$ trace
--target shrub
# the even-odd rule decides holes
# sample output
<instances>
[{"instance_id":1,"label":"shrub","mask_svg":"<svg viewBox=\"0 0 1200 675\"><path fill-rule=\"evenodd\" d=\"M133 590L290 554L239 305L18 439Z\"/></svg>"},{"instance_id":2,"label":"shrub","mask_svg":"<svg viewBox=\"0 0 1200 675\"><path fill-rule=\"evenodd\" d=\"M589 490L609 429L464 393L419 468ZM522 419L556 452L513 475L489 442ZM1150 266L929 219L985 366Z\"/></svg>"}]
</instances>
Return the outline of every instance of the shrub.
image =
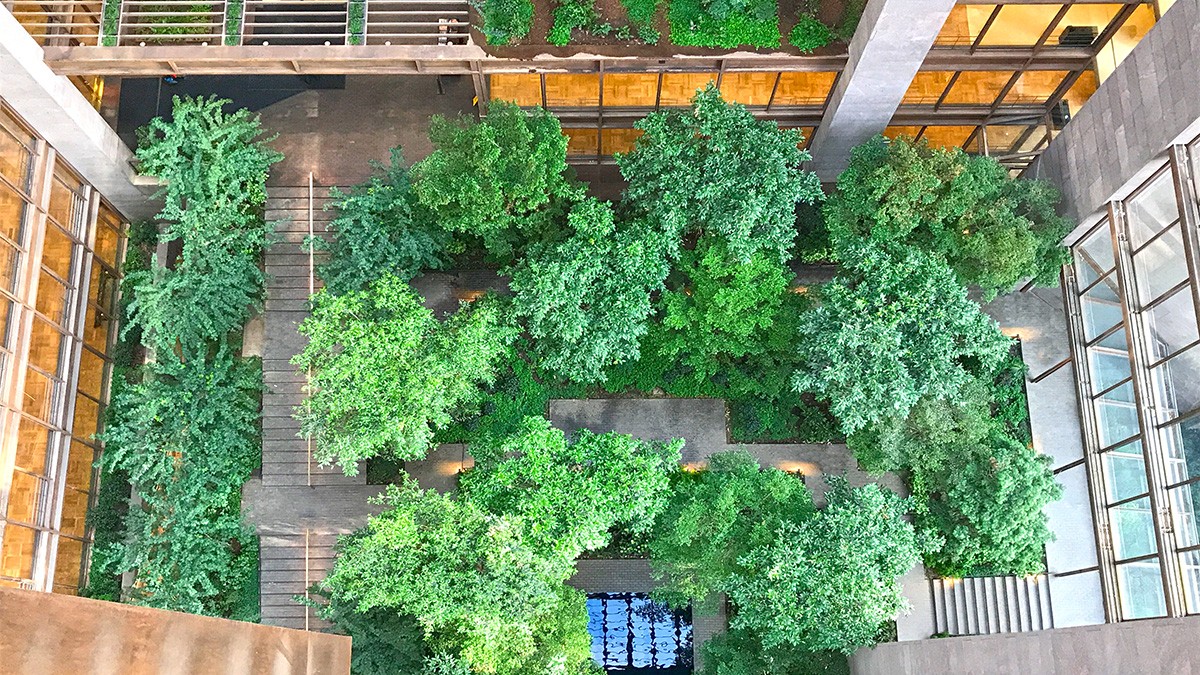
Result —
<instances>
[{"instance_id":1,"label":"shrub","mask_svg":"<svg viewBox=\"0 0 1200 675\"><path fill-rule=\"evenodd\" d=\"M407 282L425 269L438 269L446 265L445 252L451 245L450 236L416 205L408 174L398 149L393 149L390 165L375 165L376 174L366 182L345 192L335 189L330 193L337 216L327 226L333 237L331 243L317 237L312 242L315 247L329 251L329 261L319 266L317 271L329 293L334 295L363 290L372 282L390 273Z\"/></svg>"},{"instance_id":2,"label":"shrub","mask_svg":"<svg viewBox=\"0 0 1200 675\"><path fill-rule=\"evenodd\" d=\"M779 47L781 40L775 0L670 0L668 18L671 28L671 40L675 45L688 46L734 48L744 45L754 47Z\"/></svg>"},{"instance_id":3,"label":"shrub","mask_svg":"<svg viewBox=\"0 0 1200 675\"><path fill-rule=\"evenodd\" d=\"M565 45L569 43L573 30L585 28L593 25L597 20L597 15L594 5L594 0L564 0L559 2L554 14L554 23L547 36L547 40L550 44Z\"/></svg>"},{"instance_id":4,"label":"shrub","mask_svg":"<svg viewBox=\"0 0 1200 675\"><path fill-rule=\"evenodd\" d=\"M527 36L531 28L533 16L533 3L529 0L471 0L471 4L480 14L483 25L478 27L489 45L506 45Z\"/></svg>"},{"instance_id":5,"label":"shrub","mask_svg":"<svg viewBox=\"0 0 1200 675\"><path fill-rule=\"evenodd\" d=\"M256 308L262 307L264 274L257 264L271 228L262 218L267 171L281 156L267 148L258 119L244 109L227 115L221 108L229 102L215 98L175 98L172 122L155 117L141 133L137 154L142 172L163 180L167 185L159 192L165 203L158 217L167 223L160 240L167 242L181 240L183 251L170 269L156 265L152 269L129 274L135 299L129 304L130 320L141 327L149 344L165 350L180 344L186 349L215 340L241 327Z\"/></svg>"},{"instance_id":6,"label":"shrub","mask_svg":"<svg viewBox=\"0 0 1200 675\"><path fill-rule=\"evenodd\" d=\"M822 652L814 653L799 649L787 647L763 649L761 636L745 630L731 630L716 634L703 644L703 675L850 675L850 669L847 657L839 652Z\"/></svg>"},{"instance_id":7,"label":"shrub","mask_svg":"<svg viewBox=\"0 0 1200 675\"><path fill-rule=\"evenodd\" d=\"M237 46L241 44L242 36L242 28L244 8L244 0L227 0L225 12L224 39L225 46Z\"/></svg>"},{"instance_id":8,"label":"shrub","mask_svg":"<svg viewBox=\"0 0 1200 675\"><path fill-rule=\"evenodd\" d=\"M834 38L833 31L818 19L808 14L800 14L789 36L789 42L803 53L810 53L833 42Z\"/></svg>"},{"instance_id":9,"label":"shrub","mask_svg":"<svg viewBox=\"0 0 1200 675\"><path fill-rule=\"evenodd\" d=\"M340 464L348 476L357 473L356 463L380 455L402 460L423 458L437 429L450 425L452 412L478 398L480 385L494 380L496 360L513 337L496 298L485 299L458 311L444 323L439 323L412 290L400 279L389 275L365 290L334 297L323 291L315 296L313 313L298 328L310 340L304 350L293 359L294 365L312 370L306 406L296 411L304 435L314 439L314 456L322 462Z\"/></svg>"}]
</instances>

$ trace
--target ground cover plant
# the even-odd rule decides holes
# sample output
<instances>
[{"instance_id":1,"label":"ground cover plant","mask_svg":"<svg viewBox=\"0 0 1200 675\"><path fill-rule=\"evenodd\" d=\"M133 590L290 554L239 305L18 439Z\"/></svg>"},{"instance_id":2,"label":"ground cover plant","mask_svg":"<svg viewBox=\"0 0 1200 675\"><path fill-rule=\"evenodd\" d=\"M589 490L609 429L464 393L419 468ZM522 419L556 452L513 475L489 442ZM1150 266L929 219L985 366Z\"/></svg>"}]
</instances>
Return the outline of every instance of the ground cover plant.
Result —
<instances>
[{"instance_id":1,"label":"ground cover plant","mask_svg":"<svg viewBox=\"0 0 1200 675\"><path fill-rule=\"evenodd\" d=\"M172 120L155 119L142 134L138 152L142 172L164 180L161 242L179 242L181 252L175 260L148 262L136 254L127 260L124 287L129 293L124 340L136 337L154 358L117 384L103 439L102 476L126 476L141 502L127 505L121 540L97 545L102 575L133 571L136 577L127 601L161 608L249 620L257 617L257 541L241 522L240 489L260 460L259 412L262 386L261 365L236 353L242 325L263 298L263 276L258 265L269 227L262 217L267 171L280 157L268 148L257 119L245 111L226 113L222 99L175 99Z\"/></svg>"}]
</instances>

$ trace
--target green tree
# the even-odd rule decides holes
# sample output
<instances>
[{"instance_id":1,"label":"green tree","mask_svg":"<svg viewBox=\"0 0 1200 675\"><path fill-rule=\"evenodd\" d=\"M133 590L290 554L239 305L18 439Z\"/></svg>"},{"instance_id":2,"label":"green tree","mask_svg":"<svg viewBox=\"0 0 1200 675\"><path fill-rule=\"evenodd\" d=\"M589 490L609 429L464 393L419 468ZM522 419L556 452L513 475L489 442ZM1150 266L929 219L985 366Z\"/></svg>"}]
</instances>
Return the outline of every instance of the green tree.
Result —
<instances>
[{"instance_id":1,"label":"green tree","mask_svg":"<svg viewBox=\"0 0 1200 675\"><path fill-rule=\"evenodd\" d=\"M670 235L642 220L627 224L615 224L610 204L589 198L572 206L568 220L572 234L564 240L534 243L510 271L515 311L526 320L540 367L560 378L581 383L604 381L606 367L639 358L639 339L646 331L652 293L661 287L668 270L667 253L678 245Z\"/></svg>"},{"instance_id":2,"label":"green tree","mask_svg":"<svg viewBox=\"0 0 1200 675\"><path fill-rule=\"evenodd\" d=\"M565 434L541 417L528 417L521 432L487 445L471 447L478 465L462 477L460 489L463 498L479 503L489 513L519 517L533 528L526 539L540 549L571 560L584 552L606 546L615 525L634 533L648 531L667 501L668 475L679 463L682 440L669 443L646 442L618 433L596 434L585 429L576 432L569 443Z\"/></svg>"},{"instance_id":3,"label":"green tree","mask_svg":"<svg viewBox=\"0 0 1200 675\"><path fill-rule=\"evenodd\" d=\"M568 203L582 196L582 189L567 177L566 150L567 140L557 119L540 108L527 113L514 104L499 101L490 103L488 116L479 123L464 116L452 121L439 116L433 118L429 135L436 150L413 167L416 194L421 204L430 209L438 223L447 230L477 237L491 254L501 260L511 260L516 246L543 238L561 218L544 212L558 202Z\"/></svg>"},{"instance_id":4,"label":"green tree","mask_svg":"<svg viewBox=\"0 0 1200 675\"><path fill-rule=\"evenodd\" d=\"M809 652L798 648L783 646L765 650L760 636L745 630L731 630L715 635L703 644L703 675L850 675L849 664L846 655L836 652Z\"/></svg>"},{"instance_id":5,"label":"green tree","mask_svg":"<svg viewBox=\"0 0 1200 675\"><path fill-rule=\"evenodd\" d=\"M104 553L117 572L136 571L136 581L131 590L130 602L164 609L252 620L256 617L236 613L243 604L238 594L247 575L256 580L257 561L253 533L241 524L240 511L241 488L259 462L261 446L258 424L262 385L260 364L235 357L232 348L223 344L207 359L179 360L170 352L160 352L157 361L147 364L141 383L122 386L113 400L112 424L99 437L107 446L101 460L104 472L125 472L142 502L129 508L125 521L127 536Z\"/></svg>"},{"instance_id":6,"label":"green tree","mask_svg":"<svg viewBox=\"0 0 1200 675\"><path fill-rule=\"evenodd\" d=\"M365 290L334 297L323 291L316 296L313 313L298 328L310 341L292 363L313 371L306 405L297 411L305 435L315 439L314 455L322 462L337 462L352 476L359 461L381 455L401 460L423 458L437 429L447 426L456 410L478 399L480 385L494 381L496 361L512 338L514 331L506 322L497 299L488 297L460 310L440 324L406 283L389 275Z\"/></svg>"},{"instance_id":7,"label":"green tree","mask_svg":"<svg viewBox=\"0 0 1200 675\"><path fill-rule=\"evenodd\" d=\"M893 418L903 419L921 397L944 398L955 396L975 373L990 373L1007 352L1011 341L1000 333L997 325L971 300L948 267L936 257L906 246L863 244L843 251L843 267L838 277L820 290L821 305L801 317L799 354L802 364L792 382L797 391L812 391L829 401L831 410L848 436L867 425Z\"/></svg>"},{"instance_id":8,"label":"green tree","mask_svg":"<svg viewBox=\"0 0 1200 675\"><path fill-rule=\"evenodd\" d=\"M680 232L700 231L724 238L730 257L745 263L759 250L786 263L796 235L796 203L817 201L823 195L816 175L799 169L811 156L797 147L802 140L798 131L779 129L776 123L757 120L743 105L725 103L714 85L696 94L691 110L652 113L635 126L645 132L631 153L618 156L619 169L628 183L625 200L665 227Z\"/></svg>"},{"instance_id":9,"label":"green tree","mask_svg":"<svg viewBox=\"0 0 1200 675\"><path fill-rule=\"evenodd\" d=\"M991 398L987 386L972 377L960 389L957 395L950 398L921 397L905 417L886 418L861 429L850 436L846 441L859 463L866 470L877 473L906 470L915 475L927 476L939 471L956 458L961 449L982 441L992 430Z\"/></svg>"},{"instance_id":10,"label":"green tree","mask_svg":"<svg viewBox=\"0 0 1200 675\"><path fill-rule=\"evenodd\" d=\"M732 451L713 455L707 468L699 471L679 471L673 477L668 505L657 519L649 545L650 557L655 576L661 584L655 592L658 597L675 606L684 606L694 599L702 609L715 593L726 591L731 580L743 571L742 558L748 553L773 541L784 523L800 523L812 516L813 507L810 495L799 477L773 468L761 469L753 457L744 451Z\"/></svg>"},{"instance_id":11,"label":"green tree","mask_svg":"<svg viewBox=\"0 0 1200 675\"><path fill-rule=\"evenodd\" d=\"M445 253L451 243L449 234L441 228L417 205L400 151L393 148L389 165L375 164L376 174L366 182L345 192L334 189L331 194L338 215L327 226L334 236L331 242L315 237L313 245L330 253L328 261L318 267L318 273L330 294L338 295L365 289L374 281L390 273L407 282L424 269L439 269L446 264Z\"/></svg>"},{"instance_id":12,"label":"green tree","mask_svg":"<svg viewBox=\"0 0 1200 675\"><path fill-rule=\"evenodd\" d=\"M129 304L130 319L144 331L147 343L169 349L179 342L186 350L240 328L262 302L264 277L258 262L271 228L262 217L267 170L282 157L269 148L257 117L244 110L226 114L222 108L230 102L216 98L175 98L172 119L155 118L141 132L137 154L141 171L166 183L159 195L165 204L157 217L166 223L159 239L164 242L182 241L181 253L169 270L159 265L129 275L135 299Z\"/></svg>"},{"instance_id":13,"label":"green tree","mask_svg":"<svg viewBox=\"0 0 1200 675\"><path fill-rule=\"evenodd\" d=\"M572 559L546 555L527 539L528 526L521 519L490 514L472 502L417 489L414 482L389 487L385 502L390 508L369 520L366 528L343 542L336 564L321 586L334 603L352 603L361 614L378 608L414 617L425 632L431 652L451 654L465 661L477 672L509 674L538 672L556 661L568 672L577 671L579 662L587 659L589 642L581 594L562 585L573 569Z\"/></svg>"},{"instance_id":14,"label":"green tree","mask_svg":"<svg viewBox=\"0 0 1200 675\"><path fill-rule=\"evenodd\" d=\"M479 13L482 23L479 28L485 37L487 43L493 45L505 45L525 37L529 32L532 24L534 9L532 0L471 0L471 4Z\"/></svg>"},{"instance_id":15,"label":"green tree","mask_svg":"<svg viewBox=\"0 0 1200 675\"><path fill-rule=\"evenodd\" d=\"M939 473L922 477L915 486L928 499L928 508L917 511L917 526L943 538L945 543L940 550L927 556L928 566L937 573L948 576L983 574L1027 575L1044 571L1045 543L1053 539L1044 512L1045 506L1061 497L1062 492L1050 469L1050 460L996 430L974 445L959 448L958 460Z\"/></svg>"},{"instance_id":16,"label":"green tree","mask_svg":"<svg viewBox=\"0 0 1200 675\"><path fill-rule=\"evenodd\" d=\"M988 299L1013 288L1022 279L1030 278L1041 285L1056 285L1059 270L1070 258L1061 241L1070 230L1070 223L1053 212L1060 196L1048 183L1011 178L1006 169L990 157L968 155L959 148L947 149L932 147L925 141L876 138L852 150L850 166L839 176L837 192L828 199L825 212L836 242L845 247L866 238L878 241L904 242L944 256L964 284L979 286Z\"/></svg>"},{"instance_id":17,"label":"green tree","mask_svg":"<svg viewBox=\"0 0 1200 675\"><path fill-rule=\"evenodd\" d=\"M843 477L828 477L827 506L806 521L780 523L773 538L740 557L737 563L744 568L733 574L728 586L729 599L737 606L730 628L749 630L761 636L763 646L768 649L786 645L810 651L838 651L849 654L859 647L875 644L882 625L908 607L898 580L917 563L924 545L904 517L911 504L875 484L852 489Z\"/></svg>"}]
</instances>

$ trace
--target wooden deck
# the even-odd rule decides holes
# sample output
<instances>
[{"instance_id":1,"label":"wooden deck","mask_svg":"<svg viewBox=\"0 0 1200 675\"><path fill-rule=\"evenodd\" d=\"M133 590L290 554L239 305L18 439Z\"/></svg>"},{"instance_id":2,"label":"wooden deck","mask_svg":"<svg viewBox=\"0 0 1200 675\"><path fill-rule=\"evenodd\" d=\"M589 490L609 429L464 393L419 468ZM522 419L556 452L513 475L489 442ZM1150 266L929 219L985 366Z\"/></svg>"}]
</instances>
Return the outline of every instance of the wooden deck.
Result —
<instances>
[{"instance_id":1,"label":"wooden deck","mask_svg":"<svg viewBox=\"0 0 1200 675\"><path fill-rule=\"evenodd\" d=\"M366 500L380 490L367 486L363 473L348 478L337 466L322 466L312 457L310 441L300 437L300 426L293 413L303 404L307 376L289 362L307 342L296 327L309 313L309 294L320 287L304 244L309 233L310 207L313 233L322 236L332 215L324 210L329 187L315 186L311 206L309 186L268 188L266 218L276 223L276 237L263 256L268 277L264 324L263 362L266 391L264 395L262 478L248 483L243 492L243 512L261 537L260 586L263 624L317 630L328 626L296 598L308 596L308 589L326 575L333 563L337 538L364 525L373 508Z\"/></svg>"}]
</instances>

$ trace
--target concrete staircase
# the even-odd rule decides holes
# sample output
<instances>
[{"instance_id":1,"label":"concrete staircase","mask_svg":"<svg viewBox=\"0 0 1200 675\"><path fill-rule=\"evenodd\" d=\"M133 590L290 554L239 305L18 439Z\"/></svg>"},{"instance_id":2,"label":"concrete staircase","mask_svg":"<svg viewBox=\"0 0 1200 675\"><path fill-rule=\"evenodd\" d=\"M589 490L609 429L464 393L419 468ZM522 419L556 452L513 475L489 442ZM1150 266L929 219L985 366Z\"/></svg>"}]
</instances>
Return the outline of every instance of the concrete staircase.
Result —
<instances>
[{"instance_id":1,"label":"concrete staircase","mask_svg":"<svg viewBox=\"0 0 1200 675\"><path fill-rule=\"evenodd\" d=\"M934 579L929 582L934 610L934 634L946 634L956 636L1035 631L1054 627L1048 579L1044 574L1024 577L1007 576L997 577L969 577L958 579Z\"/></svg>"}]
</instances>

